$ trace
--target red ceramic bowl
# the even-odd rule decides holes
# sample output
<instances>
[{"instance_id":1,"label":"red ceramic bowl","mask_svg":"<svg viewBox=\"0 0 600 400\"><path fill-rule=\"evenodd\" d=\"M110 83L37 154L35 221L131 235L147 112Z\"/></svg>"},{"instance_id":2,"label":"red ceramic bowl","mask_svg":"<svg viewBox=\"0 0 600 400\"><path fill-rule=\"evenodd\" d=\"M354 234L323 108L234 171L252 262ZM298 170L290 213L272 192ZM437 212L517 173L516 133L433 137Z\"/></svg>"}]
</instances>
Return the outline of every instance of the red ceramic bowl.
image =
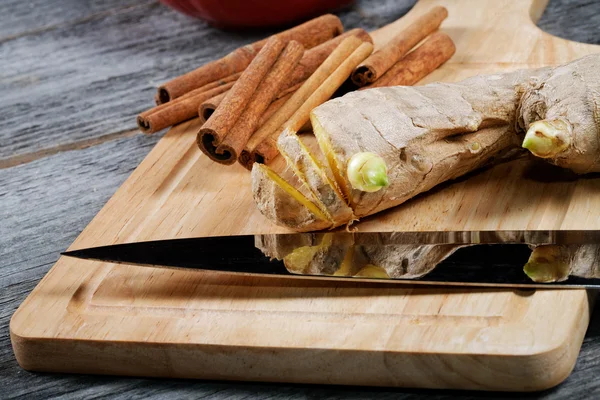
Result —
<instances>
[{"instance_id":1,"label":"red ceramic bowl","mask_svg":"<svg viewBox=\"0 0 600 400\"><path fill-rule=\"evenodd\" d=\"M294 22L345 6L353 2L353 0L159 0L163 3L177 10L193 17L201 18L216 26L230 28L248 28L280 26Z\"/></svg>"}]
</instances>

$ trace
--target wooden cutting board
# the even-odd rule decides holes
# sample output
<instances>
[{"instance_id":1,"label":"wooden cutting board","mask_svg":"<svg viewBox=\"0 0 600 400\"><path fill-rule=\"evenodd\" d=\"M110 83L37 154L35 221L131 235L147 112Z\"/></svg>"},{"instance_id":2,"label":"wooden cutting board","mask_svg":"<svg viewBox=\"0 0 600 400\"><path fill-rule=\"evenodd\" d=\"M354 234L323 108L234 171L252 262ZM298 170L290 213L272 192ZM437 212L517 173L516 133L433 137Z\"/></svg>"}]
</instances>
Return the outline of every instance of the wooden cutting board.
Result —
<instances>
[{"instance_id":1,"label":"wooden cutting board","mask_svg":"<svg viewBox=\"0 0 600 400\"><path fill-rule=\"evenodd\" d=\"M197 378L499 390L537 390L556 385L568 376L575 362L590 315L590 296L585 290L537 291L431 288L405 286L238 278L211 273L154 269L61 258L15 313L11 321L11 336L17 361L28 370ZM224 167L210 162L194 145L198 122L193 120L169 131L71 246L70 249L135 241L194 236L286 232L271 224L253 207L249 174L240 166ZM600 180L597 176L574 179L561 171L548 183L539 172L553 168L522 160L503 164L435 190L404 205L365 220L357 226L362 230L427 230L598 229L600 225ZM457 43L457 55L425 80L455 81L475 74L562 63L600 50L600 47L566 41L541 32L533 22L542 14L546 1L457 0L452 2L421 0L406 17L372 35L379 46L398 30L434 5L444 3L450 14L442 27Z\"/></svg>"}]
</instances>

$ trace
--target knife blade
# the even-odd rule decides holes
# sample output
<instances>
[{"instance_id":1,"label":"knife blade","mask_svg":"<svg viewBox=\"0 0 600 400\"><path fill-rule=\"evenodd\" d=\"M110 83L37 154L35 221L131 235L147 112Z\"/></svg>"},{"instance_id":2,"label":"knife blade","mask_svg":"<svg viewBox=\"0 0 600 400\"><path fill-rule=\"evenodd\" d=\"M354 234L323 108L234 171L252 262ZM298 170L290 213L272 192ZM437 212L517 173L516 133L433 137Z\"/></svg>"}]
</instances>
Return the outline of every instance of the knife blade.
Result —
<instances>
[{"instance_id":1,"label":"knife blade","mask_svg":"<svg viewBox=\"0 0 600 400\"><path fill-rule=\"evenodd\" d=\"M161 268L191 269L248 276L279 277L349 281L462 286L480 286L530 288L577 288L600 289L600 279L590 279L572 276L565 281L550 283L534 283L522 270L531 253L530 248L521 241L526 239L524 232L512 233L512 240L503 242L496 237L495 242L463 247L435 266L435 268L423 276L411 279L401 277L359 276L334 274L327 265L307 272L301 272L287 267L284 261L268 257L257 247L257 243L267 240L275 240L288 246L286 252L291 252L289 244L297 242L296 248L321 242L324 233L228 236L162 240L111 245L81 249L64 252L64 256L112 263ZM327 234L339 241L351 237L354 243L367 243L371 246L394 246L407 244L421 246L414 243L418 235L407 233L356 233L338 232ZM537 238L542 240L559 239L563 242L588 243L587 240L595 240L589 231L577 234L571 230L570 233L553 233ZM437 237L453 244L465 244L465 234L450 235L446 233ZM492 234L478 234L477 239L491 239Z\"/></svg>"}]
</instances>

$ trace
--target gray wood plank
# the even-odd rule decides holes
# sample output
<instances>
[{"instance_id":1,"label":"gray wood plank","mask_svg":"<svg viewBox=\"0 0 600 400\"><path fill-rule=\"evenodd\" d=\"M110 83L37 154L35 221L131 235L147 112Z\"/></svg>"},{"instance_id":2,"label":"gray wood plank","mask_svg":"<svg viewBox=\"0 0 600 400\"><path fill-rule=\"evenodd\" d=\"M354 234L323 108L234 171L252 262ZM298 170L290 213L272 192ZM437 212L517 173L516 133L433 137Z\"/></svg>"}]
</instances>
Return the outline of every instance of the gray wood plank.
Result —
<instances>
[{"instance_id":1,"label":"gray wood plank","mask_svg":"<svg viewBox=\"0 0 600 400\"><path fill-rule=\"evenodd\" d=\"M246 43L266 36L268 32L238 34L220 31L200 21L189 18L158 4L153 4L102 17L5 42L0 48L0 91L11 95L0 97L0 123L5 127L0 132L0 167L5 167L52 153L58 147L135 129L135 115L152 106L156 86L169 79L193 69ZM372 29L397 19L407 11L415 1L363 1L360 8L350 9L340 13L347 28L358 26ZM35 156L23 157L32 152Z\"/></svg>"},{"instance_id":2,"label":"gray wood plank","mask_svg":"<svg viewBox=\"0 0 600 400\"><path fill-rule=\"evenodd\" d=\"M50 2L46 0L3 0L0 4L0 13L3 17L3 22L0 26L0 42L24 35L54 28L58 26L81 21L111 13L118 12L128 8L138 6L144 3L137 0L87 0L83 1L75 0L60 2Z\"/></svg>"},{"instance_id":3,"label":"gray wood plank","mask_svg":"<svg viewBox=\"0 0 600 400\"><path fill-rule=\"evenodd\" d=\"M546 32L559 37L590 44L600 44L600 33L598 27L600 27L600 2L597 0L550 0L549 4L537 25Z\"/></svg>"},{"instance_id":4,"label":"gray wood plank","mask_svg":"<svg viewBox=\"0 0 600 400\"><path fill-rule=\"evenodd\" d=\"M23 374L18 368L11 349L8 334L8 321L17 306L56 261L60 252L64 251L151 149L161 136L146 137L141 134L108 142L102 145L71 152L65 152L52 157L0 171L0 250L0 370L12 371L10 375L0 374L0 388L6 387L8 376L14 378ZM26 390L28 385L24 385L22 389ZM1 390L0 398L4 398Z\"/></svg>"},{"instance_id":5,"label":"gray wood plank","mask_svg":"<svg viewBox=\"0 0 600 400\"><path fill-rule=\"evenodd\" d=\"M12 40L0 46L0 90L11 95L0 98L0 122L6 127L0 134L0 159L42 150L95 137L134 129L135 114L152 104L153 87L169 75L168 69L177 69L178 61L187 57L194 58L189 49L197 46L192 39L197 35L192 34L207 30L206 25L169 10L163 6L154 3L143 7L132 8L127 12L110 15L78 24ZM9 60L20 60L16 64Z\"/></svg>"},{"instance_id":6,"label":"gray wood plank","mask_svg":"<svg viewBox=\"0 0 600 400\"><path fill-rule=\"evenodd\" d=\"M8 335L8 321L13 312L58 258L58 253L66 248L147 153L159 137L133 136L119 138L90 148L61 153L0 171L0 372L0 398L46 399L53 398L188 399L208 398L337 399L411 399L425 397L435 399L521 398L518 394L487 393L267 384L106 377L31 373L21 370L14 359ZM135 113L126 108L139 101L151 104L148 94L161 79L183 72L219 51L225 52L244 41L240 35L219 32L201 23L176 14L161 6L151 5L147 18L131 9L123 15L111 15L80 23L57 34L44 32L0 44L0 85L6 98L19 98L26 112L14 111L9 123L2 114L9 103L0 98L1 147L15 143L20 154L54 146L55 142L37 144L44 139L45 129L37 128L37 135L24 140L21 136L34 110L39 120L52 125L57 120L68 124L61 140L55 137L56 143L68 143L128 130L122 124L103 125L107 130L93 129L103 111L108 110L109 118L129 118ZM600 308L597 306L575 369L566 382L554 389L527 397L553 399L599 398L600 391ZM540 23L541 28L556 35L593 43L600 43L597 19L600 14L600 3L589 0L552 0ZM360 1L357 7L341 13L347 26L375 27L397 18L409 8L412 2L386 1ZM103 104L114 87L129 83L147 93L121 102L121 111L117 106L104 108ZM135 40L115 31L121 25L129 33L147 33L162 46L160 50L153 49L141 39ZM54 56L56 51L61 52L62 60L77 64L71 69L51 61L35 70L34 65ZM67 86L73 93L63 95L60 87L49 83L56 75L62 83L84 79L81 85ZM11 81L5 73L5 54L19 55L25 58L24 64L11 62ZM145 63L139 67L146 81L138 81L131 66L134 61ZM47 1L59 8L72 1ZM138 47L145 47L145 56L139 55ZM111 61L95 66L105 56ZM18 41L19 45L4 49L9 43ZM165 49L168 43L175 43L176 49ZM212 52L204 48L207 42L214 48ZM37 57L30 52L41 51L44 56ZM0 25L6 21L4 14L0 13ZM122 89L119 94L126 97L131 94ZM26 90L28 95L19 97L20 90ZM88 136L76 132L92 130ZM128 44L119 45L119 40L126 40ZM93 76L103 71L96 81ZM79 61L79 53L87 62ZM51 113L43 108L51 105Z\"/></svg>"}]
</instances>

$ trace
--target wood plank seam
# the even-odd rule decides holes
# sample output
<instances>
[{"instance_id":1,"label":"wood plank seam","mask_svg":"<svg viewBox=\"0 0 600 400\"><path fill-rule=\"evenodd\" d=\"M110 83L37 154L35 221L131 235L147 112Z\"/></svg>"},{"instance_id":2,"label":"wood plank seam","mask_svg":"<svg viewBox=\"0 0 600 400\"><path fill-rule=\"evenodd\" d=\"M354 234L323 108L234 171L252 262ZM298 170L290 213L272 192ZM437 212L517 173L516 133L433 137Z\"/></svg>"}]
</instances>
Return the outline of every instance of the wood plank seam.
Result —
<instances>
[{"instance_id":1,"label":"wood plank seam","mask_svg":"<svg viewBox=\"0 0 600 400\"><path fill-rule=\"evenodd\" d=\"M67 143L33 152L22 154L16 156L0 159L0 169L8 168L27 163L63 152L78 150L98 145L107 142L140 134L138 129L130 129L132 130L127 130L115 132L100 136Z\"/></svg>"}]
</instances>

